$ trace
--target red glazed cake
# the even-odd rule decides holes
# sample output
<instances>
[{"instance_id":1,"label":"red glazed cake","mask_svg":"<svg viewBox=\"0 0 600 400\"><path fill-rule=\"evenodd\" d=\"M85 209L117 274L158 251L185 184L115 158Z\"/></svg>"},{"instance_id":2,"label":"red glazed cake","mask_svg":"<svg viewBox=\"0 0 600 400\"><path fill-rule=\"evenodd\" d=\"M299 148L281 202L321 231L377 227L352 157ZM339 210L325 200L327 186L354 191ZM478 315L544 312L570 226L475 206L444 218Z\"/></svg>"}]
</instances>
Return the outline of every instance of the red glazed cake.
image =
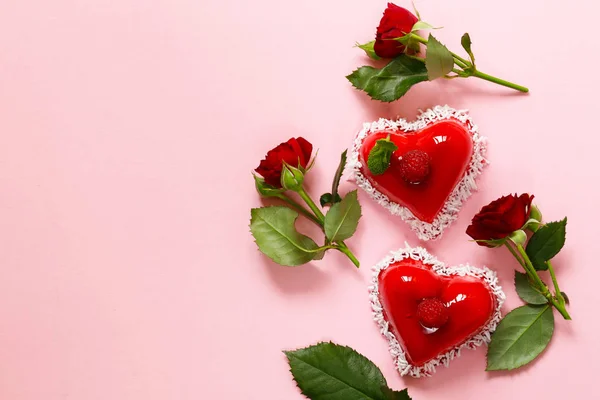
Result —
<instances>
[{"instance_id":1,"label":"red glazed cake","mask_svg":"<svg viewBox=\"0 0 600 400\"><path fill-rule=\"evenodd\" d=\"M357 184L379 203L389 210L392 214L401 216L411 227L421 240L438 239L446 227L455 219L463 203L476 188L475 179L480 173L486 161L484 157L485 147L483 138L479 136L477 128L465 112L455 110L447 106L439 106L424 112L413 122L403 120L393 121L382 119L372 123L367 123L357 136L349 160L348 165ZM377 140L388 138L398 147L393 153L387 170L379 175L372 174L367 167L367 159Z\"/></svg>"},{"instance_id":2,"label":"red glazed cake","mask_svg":"<svg viewBox=\"0 0 600 400\"><path fill-rule=\"evenodd\" d=\"M370 289L372 306L375 319L389 343L390 351L401 374L415 377L430 376L438 364L448 365L449 361L460 355L461 348L472 348L489 343L490 336L501 319L500 309L505 298L494 272L486 268L477 268L466 265L449 267L439 261L422 248L406 248L393 253L376 266L373 284Z\"/></svg>"}]
</instances>

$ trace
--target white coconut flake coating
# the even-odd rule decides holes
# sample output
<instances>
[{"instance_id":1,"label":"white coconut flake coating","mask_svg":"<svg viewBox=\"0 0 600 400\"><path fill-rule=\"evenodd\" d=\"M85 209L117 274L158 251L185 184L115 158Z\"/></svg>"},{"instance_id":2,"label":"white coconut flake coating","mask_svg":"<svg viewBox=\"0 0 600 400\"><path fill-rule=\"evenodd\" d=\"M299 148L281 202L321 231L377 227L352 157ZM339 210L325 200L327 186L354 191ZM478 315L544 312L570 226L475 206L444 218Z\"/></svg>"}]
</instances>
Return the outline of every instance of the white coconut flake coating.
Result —
<instances>
[{"instance_id":1,"label":"white coconut flake coating","mask_svg":"<svg viewBox=\"0 0 600 400\"><path fill-rule=\"evenodd\" d=\"M415 121L409 122L404 119L399 119L395 121L383 119L370 123L365 123L362 130L358 133L351 148L346 168L347 175L351 179L377 202L388 210L391 214L400 216L411 228L421 240L432 240L440 238L444 230L456 219L462 205L477 187L476 178L481 174L483 167L489 162L485 159L486 145L485 138L479 135L478 126L474 124L466 110L457 110L447 106L437 106L421 113ZM421 221L407 208L390 200L387 196L377 190L361 171L362 165L359 154L363 141L370 134L383 131L398 130L408 133L418 131L435 122L444 120L455 120L461 122L466 128L472 138L473 144L473 151L469 165L464 175L455 187L442 208L432 223Z\"/></svg>"},{"instance_id":2,"label":"white coconut flake coating","mask_svg":"<svg viewBox=\"0 0 600 400\"><path fill-rule=\"evenodd\" d=\"M394 360L396 368L402 376L408 375L417 378L430 376L436 371L436 367L440 365L448 366L451 360L459 356L462 349L473 349L490 342L491 336L501 319L501 308L506 298L499 283L495 272L485 267L481 268L472 267L466 264L450 267L439 261L422 247L410 248L407 243L405 248L391 253L373 267L373 280L369 289L370 301L375 322L379 326L381 334L389 341L389 350ZM405 259L420 260L423 264L430 265L432 270L442 276L469 276L481 279L488 285L495 298L496 307L491 318L481 331L464 342L433 359L421 366L417 366L410 364L403 349L390 329L389 322L385 319L382 306L379 299L379 274L391 265Z\"/></svg>"}]
</instances>

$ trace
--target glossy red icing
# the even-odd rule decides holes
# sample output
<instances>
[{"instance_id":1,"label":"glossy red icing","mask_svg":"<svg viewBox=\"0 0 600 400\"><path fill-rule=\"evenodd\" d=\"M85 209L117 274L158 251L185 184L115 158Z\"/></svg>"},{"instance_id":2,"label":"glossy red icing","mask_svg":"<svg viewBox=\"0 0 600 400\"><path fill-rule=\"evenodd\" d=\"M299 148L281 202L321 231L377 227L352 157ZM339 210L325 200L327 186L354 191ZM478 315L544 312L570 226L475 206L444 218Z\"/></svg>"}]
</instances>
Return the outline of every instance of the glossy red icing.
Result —
<instances>
[{"instance_id":1,"label":"glossy red icing","mask_svg":"<svg viewBox=\"0 0 600 400\"><path fill-rule=\"evenodd\" d=\"M391 133L391 139L399 148L393 155L389 169L381 175L373 176L365 166L361 170L376 189L387 196L392 201L406 207L419 219L425 222L432 223L457 184L463 177L469 165L473 150L473 140L468 130L461 122L454 120L444 120L433 123L418 132L388 131L373 133L364 139L359 156L363 166L367 165L366 161L369 153L378 139L382 139ZM401 176L399 171L400 157L409 150L422 150L430 156L430 172L425 182L418 184L407 183Z\"/></svg>"},{"instance_id":2,"label":"glossy red icing","mask_svg":"<svg viewBox=\"0 0 600 400\"><path fill-rule=\"evenodd\" d=\"M390 329L406 353L407 361L416 366L420 366L455 347L460 345L473 336L480 332L491 319L496 307L496 300L486 282L475 277L443 276L436 273L427 265L414 259L405 259L391 265L379 274L379 299L383 307L385 319L390 323ZM430 333L422 326L417 317L417 307L424 298L439 298L446 304L449 316L447 322L435 332Z\"/></svg>"}]
</instances>

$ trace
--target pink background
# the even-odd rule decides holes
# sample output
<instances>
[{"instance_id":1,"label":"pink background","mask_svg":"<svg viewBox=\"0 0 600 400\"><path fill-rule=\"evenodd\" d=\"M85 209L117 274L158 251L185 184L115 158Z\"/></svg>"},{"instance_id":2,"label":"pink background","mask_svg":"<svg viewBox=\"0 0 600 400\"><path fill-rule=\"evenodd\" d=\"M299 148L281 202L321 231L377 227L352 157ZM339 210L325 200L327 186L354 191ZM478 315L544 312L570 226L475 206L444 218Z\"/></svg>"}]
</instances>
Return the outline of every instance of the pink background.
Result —
<instances>
[{"instance_id":1,"label":"pink background","mask_svg":"<svg viewBox=\"0 0 600 400\"><path fill-rule=\"evenodd\" d=\"M21 0L0 2L0 339L0 398L8 400L302 399L291 379L282 351L329 339L356 348L379 365L393 388L409 387L414 399L546 398L593 398L598 357L597 242L595 206L599 203L597 160L598 71L597 6L593 1L507 0L501 2L420 0L417 4L426 21L446 27L435 35L458 52L461 33L470 31L481 70L530 86L531 95L521 95L474 79L421 84L401 101L384 106L353 90L343 76L367 61L353 42L371 40L386 1L174 0ZM572 299L572 323L557 319L555 336L547 352L531 365L513 373L485 373L485 348L467 352L450 367L425 380L400 379L371 317L366 291L372 265L405 242L420 244L406 226L360 193L364 216L356 236L348 241L364 265L358 271L340 254L328 254L322 262L296 268L278 267L259 254L248 231L249 209L261 205L249 173L268 149L292 136L303 135L320 149L317 163L308 180L313 195L327 190L340 153L363 123L380 117L415 116L418 109L446 103L457 108L468 108L490 143L490 166L480 181L482 189L470 199L442 240L425 246L448 263L468 262L497 269L508 296L506 311L520 304L511 285L515 262L502 250L487 250L468 242L464 231L471 216L486 203L505 193L531 191L548 220L569 217L567 246L555 262L562 287ZM354 187L344 182L343 192Z\"/></svg>"}]
</instances>

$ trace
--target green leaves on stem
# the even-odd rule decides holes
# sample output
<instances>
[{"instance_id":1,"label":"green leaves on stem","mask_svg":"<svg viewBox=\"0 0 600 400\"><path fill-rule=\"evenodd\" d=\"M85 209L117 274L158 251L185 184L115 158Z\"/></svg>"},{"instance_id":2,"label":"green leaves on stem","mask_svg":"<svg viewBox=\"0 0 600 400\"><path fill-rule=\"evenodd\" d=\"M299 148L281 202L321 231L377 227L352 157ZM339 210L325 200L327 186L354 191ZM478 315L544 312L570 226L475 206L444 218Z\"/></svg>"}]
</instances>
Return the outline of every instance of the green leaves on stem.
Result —
<instances>
[{"instance_id":1,"label":"green leaves on stem","mask_svg":"<svg viewBox=\"0 0 600 400\"><path fill-rule=\"evenodd\" d=\"M564 246L566 234L566 218L557 222L541 223L541 212L534 206L529 220L523 228L535 231L524 249L527 238L523 230L519 230L510 235L504 244L510 251L527 273L515 272L515 287L518 295L527 304L512 311L502 320L492 336L488 351L488 370L509 370L518 368L534 360L547 346L551 339L554 329L554 320L553 309L555 309L567 320L572 319L566 309L567 299L560 289L550 261ZM553 295L539 275L538 271L548 269L552 278L554 293ZM530 227L532 221L537 223Z\"/></svg>"},{"instance_id":2,"label":"green leaves on stem","mask_svg":"<svg viewBox=\"0 0 600 400\"><path fill-rule=\"evenodd\" d=\"M345 240L353 236L357 228L359 220L361 216L361 207L357 198L357 191L355 190L346 195L346 197L340 202L333 205L329 210L325 216L324 225L324 230L328 241L333 242Z\"/></svg>"},{"instance_id":3,"label":"green leaves on stem","mask_svg":"<svg viewBox=\"0 0 600 400\"><path fill-rule=\"evenodd\" d=\"M298 266L314 260L321 260L327 250L334 249L344 253L357 267L361 264L343 241L355 234L361 214L361 210L356 191L350 192L343 199L338 193L338 187L346 162L346 152L343 152L332 185L332 192L321 196L322 206L325 198L327 203L333 204L325 216L306 191L303 186L305 170L300 169L284 163L282 167L281 182L283 188L276 188L265 183L264 179L254 175L256 190L264 197L275 197L287 203L291 208L280 206L274 206L251 209L250 230L260 251L275 262L285 266ZM296 231L295 222L300 214L306 217L320 227L325 234L324 243L321 247L311 238ZM308 209L287 195L287 192L295 192L305 203Z\"/></svg>"},{"instance_id":4,"label":"green leaves on stem","mask_svg":"<svg viewBox=\"0 0 600 400\"><path fill-rule=\"evenodd\" d=\"M529 278L526 273L521 273L515 270L515 285L517 293L521 299L525 302L529 304L536 305L542 305L548 303L548 299L544 295L535 285Z\"/></svg>"},{"instance_id":5,"label":"green leaves on stem","mask_svg":"<svg viewBox=\"0 0 600 400\"><path fill-rule=\"evenodd\" d=\"M536 270L548 270L548 261L557 255L565 244L566 236L566 231L567 217L562 220L557 222L550 222L540 227L534 234L529 241L526 250L527 254Z\"/></svg>"},{"instance_id":6,"label":"green leaves on stem","mask_svg":"<svg viewBox=\"0 0 600 400\"><path fill-rule=\"evenodd\" d=\"M429 80L434 80L445 76L453 71L454 65L454 58L451 52L432 35L430 33L427 43L427 51L425 59L425 63L427 70Z\"/></svg>"},{"instance_id":7,"label":"green leaves on stem","mask_svg":"<svg viewBox=\"0 0 600 400\"><path fill-rule=\"evenodd\" d=\"M523 92L529 92L528 88L507 81L481 72L476 68L470 35L466 32L461 39L461 45L468 55L468 60L452 52L432 35L426 39L418 35L419 30L437 29L431 25L419 19L414 25L409 33L394 39L404 45L404 53L393 59L383 68L376 68L369 66L360 67L351 74L346 77L354 87L367 93L372 99L387 102L392 102L404 96L412 86L425 81L430 81L441 78L463 78L474 77L488 81ZM376 60L380 59L374 51L374 41L356 46L363 49L369 57ZM425 57L419 56L422 44L427 46Z\"/></svg>"},{"instance_id":8,"label":"green leaves on stem","mask_svg":"<svg viewBox=\"0 0 600 400\"><path fill-rule=\"evenodd\" d=\"M312 400L410 400L407 390L395 391L389 388L385 378L377 366L368 359L351 348L331 343L322 343L293 351L285 351L292 375L303 395Z\"/></svg>"},{"instance_id":9,"label":"green leaves on stem","mask_svg":"<svg viewBox=\"0 0 600 400\"><path fill-rule=\"evenodd\" d=\"M377 140L374 146L369 153L367 159L367 167L373 175L381 175L387 170L390 164L392 155L398 148L396 144L390 140L390 135L385 139L381 139Z\"/></svg>"},{"instance_id":10,"label":"green leaves on stem","mask_svg":"<svg viewBox=\"0 0 600 400\"><path fill-rule=\"evenodd\" d=\"M356 43L355 47L357 47L365 51L366 55L370 58L374 60L380 60L381 58L375 53L374 48L375 41L371 41L363 44L360 44Z\"/></svg>"},{"instance_id":11,"label":"green leaves on stem","mask_svg":"<svg viewBox=\"0 0 600 400\"><path fill-rule=\"evenodd\" d=\"M504 370L511 370L522 366L532 361L546 348L552 337L554 330L554 317L550 306L546 304L541 306L527 305L515 309L505 316L494 333L488 348L487 359L487 371Z\"/></svg>"},{"instance_id":12,"label":"green leaves on stem","mask_svg":"<svg viewBox=\"0 0 600 400\"><path fill-rule=\"evenodd\" d=\"M289 208L280 206L257 208L251 210L251 218L250 229L261 252L280 265L289 266L297 266L308 262L315 258L316 254L320 251L319 246L310 238L297 232L295 228L295 222L299 214Z\"/></svg>"},{"instance_id":13,"label":"green leaves on stem","mask_svg":"<svg viewBox=\"0 0 600 400\"><path fill-rule=\"evenodd\" d=\"M342 200L338 192L339 184L344 171L345 166L347 161L347 149L341 155L339 164L333 179L331 193L327 193L323 194L320 198L320 204L322 208L326 205L331 205L338 202Z\"/></svg>"},{"instance_id":14,"label":"green leaves on stem","mask_svg":"<svg viewBox=\"0 0 600 400\"><path fill-rule=\"evenodd\" d=\"M461 44L464 50L466 51L470 58L472 66L475 67L475 58L473 53L471 49L472 42L471 41L470 35L466 32L461 38Z\"/></svg>"},{"instance_id":15,"label":"green leaves on stem","mask_svg":"<svg viewBox=\"0 0 600 400\"><path fill-rule=\"evenodd\" d=\"M373 99L385 102L391 102L396 100L403 96L414 85L428 80L427 70L423 62L415 59L403 54L392 60L384 67L380 69L369 66L360 67L347 77L354 87L365 92Z\"/></svg>"}]
</instances>

